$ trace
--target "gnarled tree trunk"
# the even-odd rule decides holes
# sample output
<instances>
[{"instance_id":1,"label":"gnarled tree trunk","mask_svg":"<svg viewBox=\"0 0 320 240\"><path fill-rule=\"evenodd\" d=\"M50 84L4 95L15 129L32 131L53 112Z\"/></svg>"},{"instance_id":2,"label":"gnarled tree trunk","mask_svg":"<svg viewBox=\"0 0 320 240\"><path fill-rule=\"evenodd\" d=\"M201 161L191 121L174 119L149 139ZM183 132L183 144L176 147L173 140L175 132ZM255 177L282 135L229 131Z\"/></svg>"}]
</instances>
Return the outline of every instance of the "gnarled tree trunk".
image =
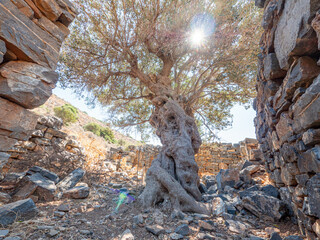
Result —
<instances>
[{"instance_id":1,"label":"gnarled tree trunk","mask_svg":"<svg viewBox=\"0 0 320 240\"><path fill-rule=\"evenodd\" d=\"M209 212L203 203L197 202L201 200L201 194L198 187L199 183L198 168L194 156L198 151L201 144L201 139L194 120L192 117L187 115L185 111L176 100L166 97L157 97L152 101L156 108L151 118L151 124L157 129L157 133L163 145L161 152L153 161L151 167L147 170L146 186L139 198L145 208L154 206L157 203L164 200L170 200L172 208L187 212L203 213L208 214Z\"/></svg>"}]
</instances>

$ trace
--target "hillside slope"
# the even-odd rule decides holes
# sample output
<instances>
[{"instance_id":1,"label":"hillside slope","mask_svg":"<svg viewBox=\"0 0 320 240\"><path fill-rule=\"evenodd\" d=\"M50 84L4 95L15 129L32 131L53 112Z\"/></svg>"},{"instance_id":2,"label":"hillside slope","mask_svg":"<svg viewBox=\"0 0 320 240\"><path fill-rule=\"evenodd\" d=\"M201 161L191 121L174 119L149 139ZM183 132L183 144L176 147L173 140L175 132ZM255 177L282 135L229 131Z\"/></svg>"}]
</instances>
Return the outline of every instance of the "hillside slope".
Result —
<instances>
[{"instance_id":1,"label":"hillside slope","mask_svg":"<svg viewBox=\"0 0 320 240\"><path fill-rule=\"evenodd\" d=\"M90 116L86 113L77 108L78 112L78 118L77 122L68 125L68 126L64 125L63 131L71 135L77 136L83 133L84 131L83 127L89 123L96 123L104 127L108 127L111 129L107 124ZM55 116L53 108L61 106L65 104L71 104L66 101L53 94L47 101L45 104L40 107L33 110L36 113L40 115L46 115ZM122 142L121 146L136 145L140 145L142 144L138 141L119 132L112 129L114 135L117 142ZM104 141L107 146L114 147L119 147L119 144L112 144ZM103 138L100 139L104 140Z\"/></svg>"}]
</instances>

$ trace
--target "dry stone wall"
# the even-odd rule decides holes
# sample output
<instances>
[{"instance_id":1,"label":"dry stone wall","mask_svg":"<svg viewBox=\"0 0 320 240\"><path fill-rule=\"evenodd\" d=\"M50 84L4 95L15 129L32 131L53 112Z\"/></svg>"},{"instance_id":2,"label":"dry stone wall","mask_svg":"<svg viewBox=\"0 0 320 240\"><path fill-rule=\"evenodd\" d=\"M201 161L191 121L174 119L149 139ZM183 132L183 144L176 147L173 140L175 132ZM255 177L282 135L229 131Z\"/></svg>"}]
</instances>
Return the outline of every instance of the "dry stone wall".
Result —
<instances>
[{"instance_id":1,"label":"dry stone wall","mask_svg":"<svg viewBox=\"0 0 320 240\"><path fill-rule=\"evenodd\" d=\"M247 160L250 161L259 161L261 158L261 152L258 148L258 144L257 140L248 138L238 144L219 143L205 144L200 147L199 152L195 157L195 159L198 165L200 175L215 175L222 169L227 169L236 168L241 163ZM128 151L124 151L121 149L111 149L109 157L118 169L126 170L128 171L135 167L137 171L145 171L150 167L153 160L158 154L161 149L161 148L157 146L147 145L139 147L130 146Z\"/></svg>"},{"instance_id":2,"label":"dry stone wall","mask_svg":"<svg viewBox=\"0 0 320 240\"><path fill-rule=\"evenodd\" d=\"M32 109L41 105L50 97L58 79L58 74L54 71L58 61L59 53L62 42L69 33L68 27L77 14L76 10L68 0L1 0L0 3L0 174L3 166L7 163L10 156L7 152L19 141L26 141L36 126L38 117L26 109Z\"/></svg>"},{"instance_id":3,"label":"dry stone wall","mask_svg":"<svg viewBox=\"0 0 320 240\"><path fill-rule=\"evenodd\" d=\"M320 238L320 108L320 63L319 59L320 53L319 49L320 45L320 0L256 0L256 5L264 9L262 24L264 31L261 41L261 53L259 57L259 71L256 85L258 94L254 106L257 112L257 116L255 120L256 134L262 150L265 164L275 185L280 188L281 198L285 200L293 215L297 217L301 232L311 239Z\"/></svg>"},{"instance_id":4,"label":"dry stone wall","mask_svg":"<svg viewBox=\"0 0 320 240\"><path fill-rule=\"evenodd\" d=\"M38 118L36 126L32 133L30 138L26 141L18 141L7 153L11 156L3 168L3 174L18 172L18 173L27 171L30 167L37 166L42 167L50 171L55 173L60 177L65 177L72 170L82 167L85 161L85 156L82 148L79 142L73 137L68 135L61 130L63 123L61 119L54 116L42 116Z\"/></svg>"}]
</instances>

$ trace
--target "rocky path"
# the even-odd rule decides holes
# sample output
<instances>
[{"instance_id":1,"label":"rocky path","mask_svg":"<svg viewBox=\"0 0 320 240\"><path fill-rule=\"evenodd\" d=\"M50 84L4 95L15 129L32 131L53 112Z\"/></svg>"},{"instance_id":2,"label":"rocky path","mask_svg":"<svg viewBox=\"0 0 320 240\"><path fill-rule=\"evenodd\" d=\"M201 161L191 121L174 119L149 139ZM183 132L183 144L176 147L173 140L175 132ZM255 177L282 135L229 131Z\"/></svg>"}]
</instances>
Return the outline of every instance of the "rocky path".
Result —
<instances>
[{"instance_id":1,"label":"rocky path","mask_svg":"<svg viewBox=\"0 0 320 240\"><path fill-rule=\"evenodd\" d=\"M82 199L74 199L66 198L56 201L40 202L36 204L39 211L38 216L26 221L17 221L0 231L0 239L11 240L32 239L54 239L63 240L68 239L83 240L88 239L122 240L177 239L245 239L249 240L270 239L274 240L278 239L295 240L304 239L299 237L299 229L288 217L281 218L280 221L273 221L272 217L277 218L275 211L277 207L271 205L277 198L271 197L277 190L270 185L264 186L257 183L263 175L263 171L254 172L252 166L240 172L240 179L234 187L226 185L223 190L219 189L234 176L234 172L225 171L217 180L211 176L204 177L202 186L203 194L203 201L212 204L213 215L187 214L177 211L170 212L170 206L165 203L161 204L154 209L141 209L136 202L124 203L115 211L120 194L114 188L121 188L128 191L134 199L139 195L144 187L133 184L134 180L128 181L127 177L114 178L107 184L94 184L90 186L91 191L89 197ZM249 212L244 202L245 197L252 196L252 200L258 193L260 197L258 204ZM265 199L269 200L266 213L259 211L259 204L263 204ZM268 193L269 197L263 193Z\"/></svg>"},{"instance_id":2,"label":"rocky path","mask_svg":"<svg viewBox=\"0 0 320 240\"><path fill-rule=\"evenodd\" d=\"M121 240L130 239L240 239L256 240L269 238L270 233L279 231L282 236L298 234L297 226L288 221L284 221L276 224L260 220L247 212L240 213L235 215L231 213L223 213L219 216L212 217L198 214L186 214L179 212L170 213L164 210L156 209L149 210L145 209L140 209L136 203L122 204L117 213L114 212L118 198L118 194L103 186L94 186L89 198L82 200L69 199L62 201L57 201L37 204L39 211L40 209L39 217L23 222L16 222L5 230L9 230L6 240L31 239L74 239L78 240L91 239ZM138 192L134 190L131 190L133 196Z\"/></svg>"}]
</instances>

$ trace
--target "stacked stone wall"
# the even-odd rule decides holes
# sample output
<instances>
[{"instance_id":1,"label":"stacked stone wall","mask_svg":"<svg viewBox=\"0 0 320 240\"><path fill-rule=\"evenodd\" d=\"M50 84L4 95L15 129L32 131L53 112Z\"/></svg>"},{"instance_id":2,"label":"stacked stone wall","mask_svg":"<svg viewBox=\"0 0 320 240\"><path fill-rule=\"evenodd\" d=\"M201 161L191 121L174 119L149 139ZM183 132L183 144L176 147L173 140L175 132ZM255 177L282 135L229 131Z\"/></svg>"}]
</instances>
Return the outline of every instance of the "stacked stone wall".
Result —
<instances>
[{"instance_id":1,"label":"stacked stone wall","mask_svg":"<svg viewBox=\"0 0 320 240\"><path fill-rule=\"evenodd\" d=\"M275 185L280 188L281 198L285 200L292 214L297 218L301 232L310 239L320 238L320 108L320 64L319 59L320 53L319 49L320 45L320 0L272 0L268 1L256 0L256 5L264 9L262 24L264 31L261 41L261 53L259 57L259 71L257 81L257 97L254 106L257 112L257 116L255 120L256 134L262 150L265 164Z\"/></svg>"},{"instance_id":2,"label":"stacked stone wall","mask_svg":"<svg viewBox=\"0 0 320 240\"><path fill-rule=\"evenodd\" d=\"M261 153L258 147L258 142L254 139L246 139L238 144L215 143L202 145L198 153L195 157L195 159L199 167L199 175L216 175L222 169L238 168L239 164L247 160L254 161L261 159ZM129 151L125 151L117 149L111 149L109 158L114 162L118 169L129 170L136 167L139 171L141 170L146 171L150 167L153 160L158 154L162 147L147 145L146 146L136 147L133 146L129 147Z\"/></svg>"},{"instance_id":3,"label":"stacked stone wall","mask_svg":"<svg viewBox=\"0 0 320 240\"><path fill-rule=\"evenodd\" d=\"M2 168L7 162L11 155L7 153L15 145L17 141L24 141L28 140L36 125L38 116L28 110L40 106L50 97L58 79L58 74L54 71L58 61L59 53L62 42L69 33L68 27L75 17L77 13L69 0L1 0L0 3L0 173L2 173Z\"/></svg>"},{"instance_id":4,"label":"stacked stone wall","mask_svg":"<svg viewBox=\"0 0 320 240\"><path fill-rule=\"evenodd\" d=\"M53 116L43 116L38 118L36 126L32 133L30 138L26 141L18 141L7 153L11 156L3 168L3 174L15 172L24 172L34 166L42 167L55 173L60 177L64 177L73 170L84 166L85 157L83 150L78 141L61 130L63 123L61 119Z\"/></svg>"}]
</instances>

